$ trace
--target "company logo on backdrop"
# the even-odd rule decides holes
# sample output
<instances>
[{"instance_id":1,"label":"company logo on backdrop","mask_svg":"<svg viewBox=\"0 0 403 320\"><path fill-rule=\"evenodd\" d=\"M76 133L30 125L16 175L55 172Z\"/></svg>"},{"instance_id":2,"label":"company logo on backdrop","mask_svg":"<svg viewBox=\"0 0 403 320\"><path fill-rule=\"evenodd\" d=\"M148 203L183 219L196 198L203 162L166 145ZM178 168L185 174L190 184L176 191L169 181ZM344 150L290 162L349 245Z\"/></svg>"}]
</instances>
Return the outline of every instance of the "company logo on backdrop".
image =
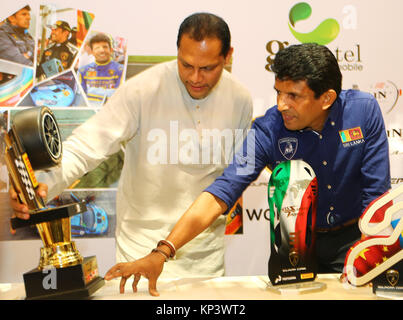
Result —
<instances>
[{"instance_id":1,"label":"company logo on backdrop","mask_svg":"<svg viewBox=\"0 0 403 320\"><path fill-rule=\"evenodd\" d=\"M386 122L386 131L388 139L389 145L389 153L391 157L391 161L392 159L398 159L399 167L401 167L401 158L403 155L403 129L402 127L394 126L388 126Z\"/></svg>"},{"instance_id":2,"label":"company logo on backdrop","mask_svg":"<svg viewBox=\"0 0 403 320\"><path fill-rule=\"evenodd\" d=\"M245 213L246 211L246 216L249 220L250 221L260 221L261 219L263 220L270 221L270 210L267 206L267 208L246 208Z\"/></svg>"},{"instance_id":3,"label":"company logo on backdrop","mask_svg":"<svg viewBox=\"0 0 403 320\"><path fill-rule=\"evenodd\" d=\"M388 138L392 138L399 139L403 141L403 129L395 127L396 128L389 128L386 130Z\"/></svg>"},{"instance_id":4,"label":"company logo on backdrop","mask_svg":"<svg viewBox=\"0 0 403 320\"><path fill-rule=\"evenodd\" d=\"M302 33L295 30L295 26L296 22L307 19L311 16L312 10L311 6L308 3L302 2L297 4L292 7L289 13L289 28L294 37L302 43L306 43L315 42L322 45L326 45L333 41L338 35L340 31L340 27L338 21L332 18L326 19L317 26L313 31L306 33Z\"/></svg>"},{"instance_id":5,"label":"company logo on backdrop","mask_svg":"<svg viewBox=\"0 0 403 320\"><path fill-rule=\"evenodd\" d=\"M313 42L324 45L332 43L338 36L342 30L353 30L357 28L357 9L352 5L343 6L341 9L343 16L340 22L333 18L327 18L318 25L313 27L312 31L303 33L297 30L297 23L301 21L309 19L313 11L310 5L304 1L296 4L290 9L288 19L288 26L291 33L299 42L304 43ZM341 71L362 71L363 69L361 48L360 44L355 44L347 48L343 48L338 45L335 49L329 48L334 54L339 64ZM266 45L266 49L269 54L267 58L266 70L271 72L271 65L273 64L275 56L278 52L291 44L290 41L270 40Z\"/></svg>"},{"instance_id":6,"label":"company logo on backdrop","mask_svg":"<svg viewBox=\"0 0 403 320\"><path fill-rule=\"evenodd\" d=\"M370 85L368 90L377 100L384 116L390 116L385 119L386 131L389 143L389 150L392 161L398 163L402 160L399 160L403 154L403 129L395 120L398 113L401 113L401 108L398 103L400 98L402 95L402 89L392 81L388 80L384 81L379 81ZM403 182L401 178L392 178L392 184L399 184Z\"/></svg>"},{"instance_id":7,"label":"company logo on backdrop","mask_svg":"<svg viewBox=\"0 0 403 320\"><path fill-rule=\"evenodd\" d=\"M398 178L400 177L394 178L393 176L391 179L391 184L393 185L402 184L403 182L403 177Z\"/></svg>"},{"instance_id":8,"label":"company logo on backdrop","mask_svg":"<svg viewBox=\"0 0 403 320\"><path fill-rule=\"evenodd\" d=\"M397 86L394 82L388 80L386 81L382 81L374 83L370 87L369 92L372 93L377 100L382 110L385 115L390 113L397 108L397 103L399 98L402 94L402 89Z\"/></svg>"}]
</instances>

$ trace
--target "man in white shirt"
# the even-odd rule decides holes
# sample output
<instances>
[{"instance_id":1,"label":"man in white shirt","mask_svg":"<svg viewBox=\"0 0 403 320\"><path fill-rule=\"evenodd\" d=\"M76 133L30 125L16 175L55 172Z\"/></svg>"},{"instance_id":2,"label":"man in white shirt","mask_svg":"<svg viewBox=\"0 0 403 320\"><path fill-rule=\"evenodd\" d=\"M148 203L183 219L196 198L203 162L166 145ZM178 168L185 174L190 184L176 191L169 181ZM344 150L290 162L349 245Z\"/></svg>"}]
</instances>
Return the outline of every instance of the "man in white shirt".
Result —
<instances>
[{"instance_id":1,"label":"man in white shirt","mask_svg":"<svg viewBox=\"0 0 403 320\"><path fill-rule=\"evenodd\" d=\"M233 50L230 45L230 34L227 24L220 18L211 14L200 13L189 16L181 25L178 35L178 60L159 64L130 79L121 86L98 113L77 129L73 133L63 145L63 159L61 167L51 173L37 175L38 180L46 184L41 184L39 195L44 196L49 189L48 199L52 198L77 179L119 150L125 144L125 158L117 194L116 254L118 262L133 261L151 252L159 240L166 238L175 223L201 192L219 176L232 158L234 148L241 143L250 125L252 114L252 102L249 92L223 67L230 61ZM224 238L225 218L223 215L207 230L177 253L180 259L170 262L164 270L162 276L170 277L202 275L219 276L224 274ZM17 203L15 192L10 192L14 209L19 217L26 218L26 207Z\"/></svg>"}]
</instances>

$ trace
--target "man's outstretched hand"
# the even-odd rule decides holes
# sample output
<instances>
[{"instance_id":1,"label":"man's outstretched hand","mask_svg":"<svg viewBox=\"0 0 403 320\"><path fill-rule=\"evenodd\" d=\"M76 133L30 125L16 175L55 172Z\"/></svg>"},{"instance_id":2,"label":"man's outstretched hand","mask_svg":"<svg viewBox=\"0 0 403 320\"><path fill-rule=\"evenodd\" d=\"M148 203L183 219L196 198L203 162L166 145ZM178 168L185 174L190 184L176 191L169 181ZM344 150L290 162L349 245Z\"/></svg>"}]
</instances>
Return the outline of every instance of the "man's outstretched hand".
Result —
<instances>
[{"instance_id":1,"label":"man's outstretched hand","mask_svg":"<svg viewBox=\"0 0 403 320\"><path fill-rule=\"evenodd\" d=\"M153 252L148 255L140 259L133 262L119 263L114 266L107 272L105 276L105 280L110 280L121 276L120 287L120 293L124 293L125 286L127 279L133 275L134 277L132 288L133 288L133 292L137 292L137 285L142 275L149 280L149 291L150 295L155 296L159 296L156 286L157 280L161 273L163 269L163 265L165 260L164 257L157 252Z\"/></svg>"}]
</instances>

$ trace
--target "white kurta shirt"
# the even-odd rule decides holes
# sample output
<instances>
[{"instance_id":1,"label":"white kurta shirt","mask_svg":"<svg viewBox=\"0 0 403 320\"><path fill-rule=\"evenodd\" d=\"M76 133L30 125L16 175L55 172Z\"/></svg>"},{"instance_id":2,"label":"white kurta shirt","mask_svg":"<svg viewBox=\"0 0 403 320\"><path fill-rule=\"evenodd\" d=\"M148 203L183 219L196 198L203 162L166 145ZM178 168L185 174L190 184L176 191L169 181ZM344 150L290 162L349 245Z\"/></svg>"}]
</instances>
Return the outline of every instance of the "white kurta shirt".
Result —
<instances>
[{"instance_id":1,"label":"white kurta shirt","mask_svg":"<svg viewBox=\"0 0 403 320\"><path fill-rule=\"evenodd\" d=\"M239 129L249 129L252 113L252 101L249 93L231 74L224 70L221 79L206 98L199 100L192 99L178 76L177 60L157 65L126 81L99 112L75 130L63 145L63 158L61 168L45 175L39 174L38 180L49 184L49 199L60 193L69 185L120 149L121 145L125 144L125 158L117 193L116 228L117 262L132 261L148 254L161 239L165 239L177 221L202 191L214 181L228 164L228 148L232 146ZM205 231L177 252L177 259L165 264L162 276L177 277L200 275L222 275L224 271L224 238L225 219L223 215ZM204 137L214 133L220 137L221 146L210 139L210 146Z\"/></svg>"}]
</instances>

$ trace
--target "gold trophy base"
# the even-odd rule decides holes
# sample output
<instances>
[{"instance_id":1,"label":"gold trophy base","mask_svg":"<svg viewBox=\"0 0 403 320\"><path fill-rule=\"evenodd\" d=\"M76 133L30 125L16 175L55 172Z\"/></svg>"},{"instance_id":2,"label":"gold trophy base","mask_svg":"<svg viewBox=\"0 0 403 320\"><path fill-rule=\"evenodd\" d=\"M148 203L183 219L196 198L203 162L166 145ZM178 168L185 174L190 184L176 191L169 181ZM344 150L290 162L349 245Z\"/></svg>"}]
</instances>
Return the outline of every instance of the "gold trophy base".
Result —
<instances>
[{"instance_id":1,"label":"gold trophy base","mask_svg":"<svg viewBox=\"0 0 403 320\"><path fill-rule=\"evenodd\" d=\"M41 248L40 255L39 269L44 269L53 266L57 268L61 268L74 265L83 262L83 258L76 248L75 242L66 242L68 243L55 244L45 247Z\"/></svg>"},{"instance_id":2,"label":"gold trophy base","mask_svg":"<svg viewBox=\"0 0 403 320\"><path fill-rule=\"evenodd\" d=\"M99 276L97 261L95 256L83 258L83 262L70 266L58 268L52 267L46 267L42 269L38 267L28 272L23 275L27 300L42 299L52 300L65 299L84 299L89 297L96 291L106 283L103 278Z\"/></svg>"}]
</instances>

